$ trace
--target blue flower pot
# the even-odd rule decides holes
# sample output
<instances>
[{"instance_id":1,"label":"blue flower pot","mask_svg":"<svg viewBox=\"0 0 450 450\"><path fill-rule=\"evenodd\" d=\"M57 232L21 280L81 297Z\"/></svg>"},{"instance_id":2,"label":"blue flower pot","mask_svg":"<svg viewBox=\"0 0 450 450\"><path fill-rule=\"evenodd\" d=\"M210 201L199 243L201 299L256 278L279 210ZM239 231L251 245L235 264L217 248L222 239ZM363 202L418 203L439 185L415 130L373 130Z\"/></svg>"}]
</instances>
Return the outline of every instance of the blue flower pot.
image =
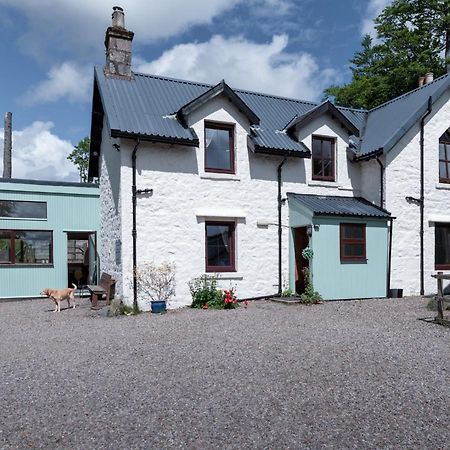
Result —
<instances>
[{"instance_id":1,"label":"blue flower pot","mask_svg":"<svg viewBox=\"0 0 450 450\"><path fill-rule=\"evenodd\" d=\"M151 301L151 312L154 313L161 313L166 311L166 302L164 301Z\"/></svg>"}]
</instances>

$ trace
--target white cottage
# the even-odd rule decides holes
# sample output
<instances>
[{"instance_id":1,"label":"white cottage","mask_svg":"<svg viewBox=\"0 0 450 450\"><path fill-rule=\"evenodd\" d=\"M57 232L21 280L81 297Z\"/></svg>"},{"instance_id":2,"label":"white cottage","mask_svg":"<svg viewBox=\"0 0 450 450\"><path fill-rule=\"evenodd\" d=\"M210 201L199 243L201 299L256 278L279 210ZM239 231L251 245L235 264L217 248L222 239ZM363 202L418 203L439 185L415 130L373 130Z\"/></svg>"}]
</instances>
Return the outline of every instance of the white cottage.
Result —
<instances>
[{"instance_id":1,"label":"white cottage","mask_svg":"<svg viewBox=\"0 0 450 450\"><path fill-rule=\"evenodd\" d=\"M133 301L133 267L144 262L172 261L177 265L175 307L191 303L187 281L206 273L215 274L224 286L234 284L240 298L273 295L288 285L300 294L303 288L302 271L309 263L318 291L327 299L385 297L391 288L402 288L405 294L429 293L436 289L430 275L436 271L450 269L450 135L447 131L450 125L450 77L444 76L371 111L337 107L328 101L320 104L231 88L225 81L212 85L131 72L131 47L133 33L125 29L123 11L115 7L112 22L106 33L107 61L105 67L95 69L89 177L99 177L101 197L100 257L103 270L113 275L117 281L116 291L128 304ZM302 250L308 246L314 250L312 262L302 259Z\"/></svg>"}]
</instances>

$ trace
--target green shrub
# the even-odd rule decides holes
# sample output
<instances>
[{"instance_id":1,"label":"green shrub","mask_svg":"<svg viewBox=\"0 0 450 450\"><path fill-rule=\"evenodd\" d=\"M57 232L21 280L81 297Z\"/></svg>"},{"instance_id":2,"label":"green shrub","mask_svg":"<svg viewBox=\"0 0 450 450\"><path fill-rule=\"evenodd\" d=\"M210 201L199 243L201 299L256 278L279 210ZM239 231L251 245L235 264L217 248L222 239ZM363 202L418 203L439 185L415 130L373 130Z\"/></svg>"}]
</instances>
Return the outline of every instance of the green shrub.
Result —
<instances>
[{"instance_id":1,"label":"green shrub","mask_svg":"<svg viewBox=\"0 0 450 450\"><path fill-rule=\"evenodd\" d=\"M293 294L293 292L291 288L288 288L284 290L281 294L282 297L291 297Z\"/></svg>"},{"instance_id":2,"label":"green shrub","mask_svg":"<svg viewBox=\"0 0 450 450\"><path fill-rule=\"evenodd\" d=\"M192 298L192 302L191 307L196 308L201 308L206 309L210 308L215 309L234 309L237 305L237 304L233 289L223 291L217 288L217 279L214 277L205 275L200 277L195 278L188 283Z\"/></svg>"},{"instance_id":3,"label":"green shrub","mask_svg":"<svg viewBox=\"0 0 450 450\"><path fill-rule=\"evenodd\" d=\"M307 267L303 271L306 286L305 291L301 296L301 302L305 304L316 304L322 302L322 297L318 292L314 290L311 272Z\"/></svg>"}]
</instances>

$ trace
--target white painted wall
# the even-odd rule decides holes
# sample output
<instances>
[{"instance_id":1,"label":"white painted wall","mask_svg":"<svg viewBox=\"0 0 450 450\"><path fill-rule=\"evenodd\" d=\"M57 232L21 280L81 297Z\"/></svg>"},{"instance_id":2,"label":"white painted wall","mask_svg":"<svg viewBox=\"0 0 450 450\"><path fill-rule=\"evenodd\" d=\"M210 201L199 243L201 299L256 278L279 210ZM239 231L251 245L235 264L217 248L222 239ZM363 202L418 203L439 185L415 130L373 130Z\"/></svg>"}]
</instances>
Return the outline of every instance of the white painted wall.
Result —
<instances>
[{"instance_id":1,"label":"white painted wall","mask_svg":"<svg viewBox=\"0 0 450 450\"><path fill-rule=\"evenodd\" d=\"M106 118L103 123L100 168L100 177L99 181L100 189L100 210L101 218L100 222L99 253L101 266L100 270L109 274L116 280L116 296L122 296L122 267L120 259L116 257L116 245L122 239L121 224L120 172L121 160L120 154L112 145L116 140L110 138Z\"/></svg>"},{"instance_id":2,"label":"white painted wall","mask_svg":"<svg viewBox=\"0 0 450 450\"><path fill-rule=\"evenodd\" d=\"M405 196L420 198L420 126L418 122L386 156L386 208L395 216L392 263L392 287L404 288L404 295L417 295L420 291L420 205L406 202ZM450 186L438 183L439 175L438 162L439 138L450 126L450 96L447 92L433 106L433 112L426 121L425 128L425 209L424 213L425 217L424 243L425 253L424 263L425 271L425 294L436 293L436 281L430 277L435 272L434 267L435 247L434 224L428 221L435 214L445 215L450 223Z\"/></svg>"},{"instance_id":3,"label":"white painted wall","mask_svg":"<svg viewBox=\"0 0 450 450\"><path fill-rule=\"evenodd\" d=\"M152 196L139 196L137 211L138 263L170 261L176 263L176 296L170 306L175 307L191 304L188 281L205 273L205 214L212 214L206 220L225 219L214 216L229 214L231 220L239 209L245 217L236 218L236 251L237 273L219 274L222 287L236 286L237 294L240 298L271 294L278 290L277 186L277 167L283 157L256 155L247 148L248 122L227 100L216 99L194 112L190 118L190 125L195 129L201 145L197 148L158 144L141 143L137 155L137 189L151 188L155 191ZM289 157L283 169L283 197L289 192L322 194L327 195L350 195L358 177L357 171L346 158L347 137L340 127L325 116L309 126L310 133L337 137L338 171L337 183L311 183L311 160ZM204 120L235 123L235 139L236 175L205 173L203 168L204 154ZM126 302L132 304L132 255L131 154L135 142L122 139L121 144L121 162L120 179L121 183L122 231L123 295ZM288 274L288 207L286 203L283 207L283 273ZM267 220L273 224L265 228L257 226L257 220ZM310 148L311 136L305 135L300 137ZM140 299L140 308L147 308L145 299ZM195 215L200 208L202 216Z\"/></svg>"}]
</instances>

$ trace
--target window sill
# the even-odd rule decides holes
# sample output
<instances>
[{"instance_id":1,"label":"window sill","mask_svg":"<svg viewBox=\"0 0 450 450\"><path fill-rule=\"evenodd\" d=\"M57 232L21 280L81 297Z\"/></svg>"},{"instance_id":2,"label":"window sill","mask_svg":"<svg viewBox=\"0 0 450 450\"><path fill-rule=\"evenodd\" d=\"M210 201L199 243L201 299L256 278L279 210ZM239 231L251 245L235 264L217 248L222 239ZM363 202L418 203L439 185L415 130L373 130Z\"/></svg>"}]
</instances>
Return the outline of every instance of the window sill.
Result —
<instances>
[{"instance_id":1,"label":"window sill","mask_svg":"<svg viewBox=\"0 0 450 450\"><path fill-rule=\"evenodd\" d=\"M308 186L316 186L334 188L340 188L339 184L337 182L333 181L324 181L316 180L312 180L308 182Z\"/></svg>"},{"instance_id":2,"label":"window sill","mask_svg":"<svg viewBox=\"0 0 450 450\"><path fill-rule=\"evenodd\" d=\"M28 221L40 221L40 222L49 220L46 218L28 218L10 217L0 217L0 220L9 220ZM45 230L44 230L42 231L47 231Z\"/></svg>"},{"instance_id":3,"label":"window sill","mask_svg":"<svg viewBox=\"0 0 450 450\"><path fill-rule=\"evenodd\" d=\"M202 179L217 180L225 180L240 181L240 177L235 174L220 173L206 172L200 175L201 180Z\"/></svg>"},{"instance_id":4,"label":"window sill","mask_svg":"<svg viewBox=\"0 0 450 450\"><path fill-rule=\"evenodd\" d=\"M22 264L18 263L14 264L8 263L0 263L0 268L6 268L4 267L13 268L41 268L39 267L46 268L53 268L54 264L51 263L47 264L40 264L24 263Z\"/></svg>"},{"instance_id":5,"label":"window sill","mask_svg":"<svg viewBox=\"0 0 450 450\"><path fill-rule=\"evenodd\" d=\"M212 276L218 279L219 280L241 280L244 278L243 275L237 272L206 272L205 275L208 276Z\"/></svg>"},{"instance_id":6,"label":"window sill","mask_svg":"<svg viewBox=\"0 0 450 450\"><path fill-rule=\"evenodd\" d=\"M437 183L435 187L437 188L435 189L446 190L450 190L450 184L444 183Z\"/></svg>"}]
</instances>

